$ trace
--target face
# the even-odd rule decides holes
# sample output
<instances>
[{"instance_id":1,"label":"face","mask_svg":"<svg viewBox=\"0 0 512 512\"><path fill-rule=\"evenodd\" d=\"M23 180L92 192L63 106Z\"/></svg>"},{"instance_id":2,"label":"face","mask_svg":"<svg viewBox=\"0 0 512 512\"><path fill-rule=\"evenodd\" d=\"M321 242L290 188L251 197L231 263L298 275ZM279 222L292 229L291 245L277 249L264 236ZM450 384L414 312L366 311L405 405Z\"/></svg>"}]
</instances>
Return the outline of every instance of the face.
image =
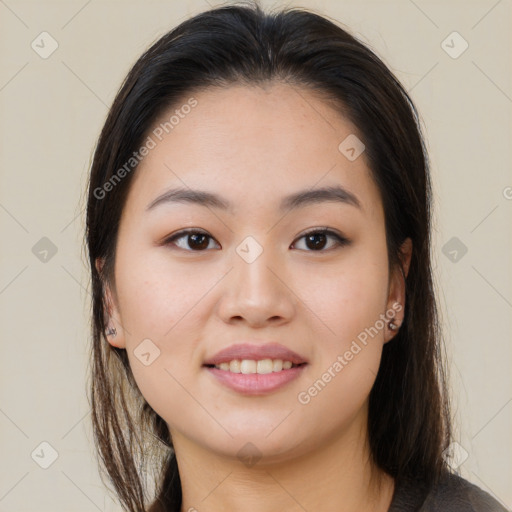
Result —
<instances>
[{"instance_id":1,"label":"face","mask_svg":"<svg viewBox=\"0 0 512 512\"><path fill-rule=\"evenodd\" d=\"M368 397L378 371L383 345L395 335L383 320L391 318L399 325L403 318L404 284L400 272L388 272L383 205L372 178L363 153L355 159L338 147L349 135L361 136L355 127L310 92L276 83L264 89L237 85L226 89L209 89L193 95L195 106L165 112L148 134L155 143L138 167L121 217L115 265L115 294L106 289L113 306L111 322L119 333L108 342L126 349L137 384L152 408L167 422L174 440L232 457L249 442L267 460L282 460L314 449L324 442L365 425ZM277 344L296 353L303 365L263 375L248 375L204 366L220 351L238 343L260 346ZM161 200L149 208L163 193L178 187L186 191L197 190L217 195L227 208L213 201ZM325 188L338 189L337 199L317 195L316 200L285 202L287 196ZM176 110L182 114L167 132L159 128ZM268 358L239 352L239 359L259 360ZM411 246L404 246L407 273ZM242 364L246 371L253 371L252 362Z\"/></svg>"}]
</instances>

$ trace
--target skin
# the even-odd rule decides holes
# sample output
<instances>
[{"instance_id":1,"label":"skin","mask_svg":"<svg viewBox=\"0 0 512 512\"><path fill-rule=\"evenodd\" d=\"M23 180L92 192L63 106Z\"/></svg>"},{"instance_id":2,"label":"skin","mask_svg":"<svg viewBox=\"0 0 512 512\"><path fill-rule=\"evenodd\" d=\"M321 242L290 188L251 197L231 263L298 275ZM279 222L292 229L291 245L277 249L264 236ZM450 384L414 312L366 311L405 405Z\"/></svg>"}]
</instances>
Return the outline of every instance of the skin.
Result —
<instances>
[{"instance_id":1,"label":"skin","mask_svg":"<svg viewBox=\"0 0 512 512\"><path fill-rule=\"evenodd\" d=\"M399 269L389 274L382 202L363 155L351 162L337 148L348 135L359 133L355 127L313 93L278 82L264 88L237 85L224 89L207 89L193 95L199 104L145 157L138 168L121 219L115 266L116 287L106 289L111 306L111 322L118 334L108 342L127 350L131 367L143 396L169 426L176 452L183 491L183 512L193 508L206 512L222 510L275 511L388 511L394 489L394 479L372 464L367 439L368 397L379 367L383 345L396 334L385 326L306 406L296 398L326 371L363 331L396 303L405 306L405 284ZM278 342L303 355L309 362L300 377L278 390L263 396L244 396L223 386L202 366L205 359L231 344L244 341L257 343ZM276 208L282 196L299 190L340 184L356 195L363 207L325 201L282 214ZM146 205L174 185L215 192L235 204L232 212L186 203L165 204L145 213ZM323 248L316 250L302 237L306 229L330 227L352 242L338 247L335 239L328 237ZM183 228L196 228L211 235L201 252L187 236L166 246L162 241ZM263 253L250 265L234 250L249 235L263 247ZM148 337L161 353L148 367L141 363L133 352ZM259 459L255 465L245 464L237 454L248 442ZM402 247L405 275L408 271L412 248L409 238ZM399 326L403 320L403 307L393 319ZM161 118L168 119L175 107Z\"/></svg>"}]
</instances>

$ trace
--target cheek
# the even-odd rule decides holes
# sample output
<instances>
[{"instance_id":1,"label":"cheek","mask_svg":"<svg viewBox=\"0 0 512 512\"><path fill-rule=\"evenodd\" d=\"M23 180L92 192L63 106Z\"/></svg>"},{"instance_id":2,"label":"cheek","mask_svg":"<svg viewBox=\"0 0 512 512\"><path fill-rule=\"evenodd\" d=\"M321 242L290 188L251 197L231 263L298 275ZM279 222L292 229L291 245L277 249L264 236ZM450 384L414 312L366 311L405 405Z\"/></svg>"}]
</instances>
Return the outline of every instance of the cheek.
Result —
<instances>
[{"instance_id":1,"label":"cheek","mask_svg":"<svg viewBox=\"0 0 512 512\"><path fill-rule=\"evenodd\" d=\"M322 339L329 352L343 347L361 332L375 324L385 310L386 304L388 283L387 262L376 256L380 251L354 250L337 263L323 268L318 264L308 272L297 273L294 279L294 289L304 306L304 312L310 324L314 323L315 331Z\"/></svg>"},{"instance_id":2,"label":"cheek","mask_svg":"<svg viewBox=\"0 0 512 512\"><path fill-rule=\"evenodd\" d=\"M143 396L155 411L164 417L171 409L178 417L193 405L184 389L191 389L191 385L201 368L197 356L197 348L204 333L205 309L208 299L208 291L212 289L222 276L219 272L205 269L198 274L191 264L171 265L164 251L153 250L141 255L136 251L120 253L116 266L116 280L119 297L122 324L125 329L126 348L134 378Z\"/></svg>"},{"instance_id":3,"label":"cheek","mask_svg":"<svg viewBox=\"0 0 512 512\"><path fill-rule=\"evenodd\" d=\"M327 432L341 424L348 424L361 410L373 386L380 365L384 336L385 323L379 318L384 311L387 280L386 275L377 270L372 272L371 268L360 264L357 270L343 272L335 279L326 280L315 292L310 293L311 307L322 322L314 320L319 329L314 331L315 361L310 370L306 384L297 395L297 401L305 423L312 421L310 428L314 428L315 418L324 417L321 429Z\"/></svg>"},{"instance_id":4,"label":"cheek","mask_svg":"<svg viewBox=\"0 0 512 512\"><path fill-rule=\"evenodd\" d=\"M388 278L386 258L377 257L383 251L374 246L373 250L358 250L348 254L341 264L325 273L315 273L314 287L310 275L296 278L298 294L308 307L303 309L311 320L309 332L314 333L312 341L315 346L315 362L310 369L307 385L298 396L298 401L305 409L304 414L325 414L326 409L331 411L329 417L334 422L357 413L368 397L379 369L386 325L381 318L386 306Z\"/></svg>"},{"instance_id":5,"label":"cheek","mask_svg":"<svg viewBox=\"0 0 512 512\"><path fill-rule=\"evenodd\" d=\"M197 265L172 262L164 248L153 248L149 250L129 253L125 256L120 256L117 263L116 278L118 285L122 323L128 329L127 345L137 343L144 338L154 339L156 343L172 343L175 347L174 340L183 339L176 334L185 326L188 330L189 338L194 336L194 330L198 323L191 321L196 310L200 309L202 300L219 279L219 272L205 271L197 272Z\"/></svg>"}]
</instances>

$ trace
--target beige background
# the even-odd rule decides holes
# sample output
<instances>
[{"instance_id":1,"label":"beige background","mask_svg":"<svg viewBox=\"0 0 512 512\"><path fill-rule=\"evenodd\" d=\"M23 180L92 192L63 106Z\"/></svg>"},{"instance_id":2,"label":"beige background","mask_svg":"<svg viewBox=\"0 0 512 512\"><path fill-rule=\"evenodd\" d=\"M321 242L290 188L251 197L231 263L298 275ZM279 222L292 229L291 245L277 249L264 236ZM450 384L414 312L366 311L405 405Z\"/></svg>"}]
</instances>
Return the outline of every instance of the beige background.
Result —
<instances>
[{"instance_id":1,"label":"beige background","mask_svg":"<svg viewBox=\"0 0 512 512\"><path fill-rule=\"evenodd\" d=\"M119 511L100 481L93 454L85 382L87 368L89 295L86 260L81 248L84 220L80 205L94 143L114 95L133 62L151 42L190 15L216 4L213 0L177 1L32 1L0 0L0 226L1 232L0 271L1 386L0 399L0 511ZM512 315L511 245L512 221L511 129L512 0L406 1L304 1L292 5L313 8L347 26L383 58L410 91L424 119L430 152L435 192L434 262L452 371L451 376L459 452L460 474L492 494L507 507L512 508L512 404L511 349ZM56 51L44 60L30 45L45 30L59 43ZM457 59L447 55L441 43L455 30L470 44ZM58 251L43 263L32 250L43 236L49 238ZM467 254L452 262L453 243L466 245ZM46 470L37 463L50 462L51 448L39 443L47 441L59 456ZM462 49L461 40L451 38L452 52ZM264 6L285 4L263 1Z\"/></svg>"}]
</instances>

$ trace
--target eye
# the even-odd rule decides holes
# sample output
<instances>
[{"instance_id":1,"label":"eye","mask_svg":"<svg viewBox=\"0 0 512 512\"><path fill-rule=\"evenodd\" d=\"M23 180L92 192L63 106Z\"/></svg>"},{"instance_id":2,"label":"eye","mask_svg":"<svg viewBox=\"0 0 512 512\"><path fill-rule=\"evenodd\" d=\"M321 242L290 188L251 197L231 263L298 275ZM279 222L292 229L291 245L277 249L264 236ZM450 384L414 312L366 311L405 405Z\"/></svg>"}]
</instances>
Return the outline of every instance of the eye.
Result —
<instances>
[{"instance_id":1,"label":"eye","mask_svg":"<svg viewBox=\"0 0 512 512\"><path fill-rule=\"evenodd\" d=\"M191 250L196 252L200 252L208 248L209 244L208 238L209 239L213 240L213 238L205 232L193 229L186 230L183 230L173 235L164 242L164 246L172 243L182 249L187 250ZM176 243L174 242L182 239L186 241L184 242Z\"/></svg>"},{"instance_id":2,"label":"eye","mask_svg":"<svg viewBox=\"0 0 512 512\"><path fill-rule=\"evenodd\" d=\"M330 238L335 240L334 245L334 249L337 245L339 247L349 245L350 241L337 233L327 228L322 228L320 229L316 228L311 230L296 240L305 239L307 247L313 250L307 252L327 252L321 250L325 248L326 241ZM333 248L332 244L329 249Z\"/></svg>"},{"instance_id":3,"label":"eye","mask_svg":"<svg viewBox=\"0 0 512 512\"><path fill-rule=\"evenodd\" d=\"M176 233L164 241L164 245L172 244L184 250L195 252L201 252L211 247L209 242L215 239L203 231L195 229L187 229ZM309 231L296 240L305 239L307 248L311 250L307 252L325 252L326 241L330 238L335 242L327 249L349 245L350 241L337 233L327 228L316 228ZM291 247L297 243L295 242Z\"/></svg>"}]
</instances>

